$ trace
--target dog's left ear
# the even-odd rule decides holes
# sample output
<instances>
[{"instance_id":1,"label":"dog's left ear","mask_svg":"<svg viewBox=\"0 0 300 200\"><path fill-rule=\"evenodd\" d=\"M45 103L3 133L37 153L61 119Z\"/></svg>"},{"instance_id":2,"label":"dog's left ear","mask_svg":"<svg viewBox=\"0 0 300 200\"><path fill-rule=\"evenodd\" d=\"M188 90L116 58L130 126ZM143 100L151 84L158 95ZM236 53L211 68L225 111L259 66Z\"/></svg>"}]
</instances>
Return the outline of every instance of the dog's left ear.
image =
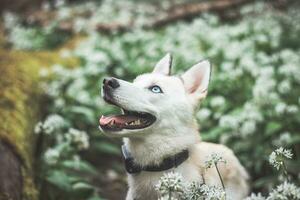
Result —
<instances>
[{"instance_id":1,"label":"dog's left ear","mask_svg":"<svg viewBox=\"0 0 300 200\"><path fill-rule=\"evenodd\" d=\"M152 73L159 73L165 75L169 75L171 74L172 58L171 54L169 53L165 55L156 65Z\"/></svg>"},{"instance_id":2,"label":"dog's left ear","mask_svg":"<svg viewBox=\"0 0 300 200\"><path fill-rule=\"evenodd\" d=\"M182 75L183 83L184 81L184 86L188 94L189 94L193 97L191 98L197 102L201 99L206 98L210 78L211 68L210 64L208 60L205 60L198 63L193 66L187 71Z\"/></svg>"}]
</instances>

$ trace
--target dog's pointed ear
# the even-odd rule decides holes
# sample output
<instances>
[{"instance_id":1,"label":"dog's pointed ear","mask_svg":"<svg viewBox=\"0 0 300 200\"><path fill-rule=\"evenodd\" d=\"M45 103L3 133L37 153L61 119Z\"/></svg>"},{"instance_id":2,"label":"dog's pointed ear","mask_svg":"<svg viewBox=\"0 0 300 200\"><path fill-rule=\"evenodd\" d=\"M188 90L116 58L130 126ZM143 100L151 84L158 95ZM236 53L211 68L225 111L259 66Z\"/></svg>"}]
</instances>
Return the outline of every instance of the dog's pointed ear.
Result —
<instances>
[{"instance_id":1,"label":"dog's pointed ear","mask_svg":"<svg viewBox=\"0 0 300 200\"><path fill-rule=\"evenodd\" d=\"M187 71L182 75L183 83L184 81L184 86L188 94L189 94L197 101L201 99L206 97L210 78L211 68L210 63L207 59L198 63L193 66Z\"/></svg>"},{"instance_id":2,"label":"dog's pointed ear","mask_svg":"<svg viewBox=\"0 0 300 200\"><path fill-rule=\"evenodd\" d=\"M169 53L165 55L156 65L152 73L158 73L166 75L170 75L171 74L172 60L172 55Z\"/></svg>"}]
</instances>

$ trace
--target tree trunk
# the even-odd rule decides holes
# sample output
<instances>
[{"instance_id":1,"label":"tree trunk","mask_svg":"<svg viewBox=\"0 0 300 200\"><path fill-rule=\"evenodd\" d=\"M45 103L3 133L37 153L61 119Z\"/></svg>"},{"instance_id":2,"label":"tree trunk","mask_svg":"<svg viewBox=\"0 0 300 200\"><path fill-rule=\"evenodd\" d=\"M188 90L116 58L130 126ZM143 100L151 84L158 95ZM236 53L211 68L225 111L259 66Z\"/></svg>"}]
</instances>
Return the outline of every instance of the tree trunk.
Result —
<instances>
[{"instance_id":1,"label":"tree trunk","mask_svg":"<svg viewBox=\"0 0 300 200\"><path fill-rule=\"evenodd\" d=\"M10 199L15 200L21 200L22 198L22 189L23 181L21 169L21 161L18 157L15 152L13 152L11 147L3 142L0 141L0 164L1 162L0 169L0 200L6 200Z\"/></svg>"},{"instance_id":2,"label":"tree trunk","mask_svg":"<svg viewBox=\"0 0 300 200\"><path fill-rule=\"evenodd\" d=\"M38 88L40 79L39 74L40 67L49 67L55 64L61 64L65 66L74 66L78 65L78 60L73 58L61 58L59 49L54 52L28 52L5 50L0 49L0 200L37 200L38 193L34 183L34 167L35 135L33 131L36 122L39 121L41 97L42 91ZM68 47L71 45L67 43Z\"/></svg>"}]
</instances>

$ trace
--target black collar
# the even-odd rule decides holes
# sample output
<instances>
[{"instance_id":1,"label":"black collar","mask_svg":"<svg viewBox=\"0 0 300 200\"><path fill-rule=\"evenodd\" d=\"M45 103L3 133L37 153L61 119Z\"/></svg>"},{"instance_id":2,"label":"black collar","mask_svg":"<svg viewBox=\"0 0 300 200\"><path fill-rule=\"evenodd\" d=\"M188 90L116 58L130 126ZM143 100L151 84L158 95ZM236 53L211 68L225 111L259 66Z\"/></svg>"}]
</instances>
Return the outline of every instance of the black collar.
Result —
<instances>
[{"instance_id":1,"label":"black collar","mask_svg":"<svg viewBox=\"0 0 300 200\"><path fill-rule=\"evenodd\" d=\"M153 165L143 166L145 167L140 166L134 162L134 158L132 157L130 153L126 147L126 145L122 145L122 151L125 162L125 167L127 172L131 174L138 173L140 173L142 171L156 172L163 171L176 167L183 163L184 161L188 159L189 155L189 151L188 150L184 150L179 153L176 154L165 158L161 163L160 165Z\"/></svg>"}]
</instances>

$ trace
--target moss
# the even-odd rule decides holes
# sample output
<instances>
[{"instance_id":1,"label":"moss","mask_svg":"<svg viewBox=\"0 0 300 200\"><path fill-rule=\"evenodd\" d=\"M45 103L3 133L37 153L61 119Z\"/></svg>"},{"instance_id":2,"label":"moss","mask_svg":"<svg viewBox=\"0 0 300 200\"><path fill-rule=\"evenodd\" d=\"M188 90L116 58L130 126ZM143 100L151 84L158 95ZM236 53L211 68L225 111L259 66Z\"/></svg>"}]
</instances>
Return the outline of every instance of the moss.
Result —
<instances>
[{"instance_id":1,"label":"moss","mask_svg":"<svg viewBox=\"0 0 300 200\"><path fill-rule=\"evenodd\" d=\"M1 76L0 83L0 139L10 144L21 159L23 164L24 195L24 199L33 200L37 199L37 191L35 190L32 178L32 170L34 139L33 129L34 125L38 119L39 113L38 109L39 105L41 92L38 86L40 79L38 75L40 67L49 67L57 63L67 66L74 66L78 65L78 61L74 58L62 59L59 55L59 51L55 52L32 52L12 51L0 50L0 72Z\"/></svg>"}]
</instances>

